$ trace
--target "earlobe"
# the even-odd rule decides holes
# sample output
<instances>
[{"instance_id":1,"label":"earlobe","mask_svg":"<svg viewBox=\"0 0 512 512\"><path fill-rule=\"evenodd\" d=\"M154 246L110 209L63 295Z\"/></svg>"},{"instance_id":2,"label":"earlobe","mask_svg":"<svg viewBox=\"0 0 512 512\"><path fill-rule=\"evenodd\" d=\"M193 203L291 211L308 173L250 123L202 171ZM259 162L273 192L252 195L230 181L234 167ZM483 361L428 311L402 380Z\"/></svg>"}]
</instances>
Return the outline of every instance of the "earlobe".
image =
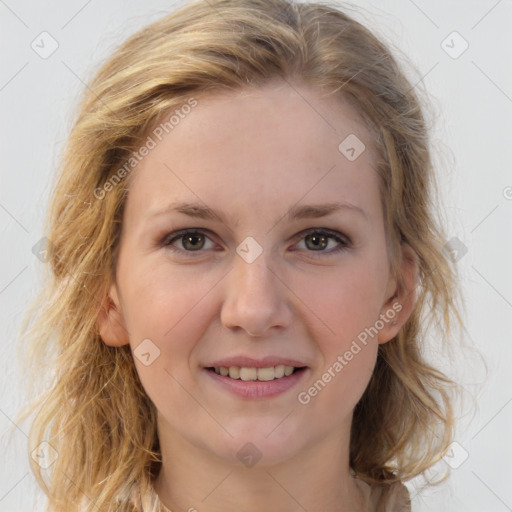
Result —
<instances>
[{"instance_id":1,"label":"earlobe","mask_svg":"<svg viewBox=\"0 0 512 512\"><path fill-rule=\"evenodd\" d=\"M98 332L106 345L118 347L129 343L129 339L128 334L118 298L116 287L114 283L111 288L109 293L104 294L98 314L96 323Z\"/></svg>"},{"instance_id":2,"label":"earlobe","mask_svg":"<svg viewBox=\"0 0 512 512\"><path fill-rule=\"evenodd\" d=\"M379 330L378 337L378 343L382 344L387 342L394 338L409 318L413 310L416 303L416 289L418 282L419 259L416 253L408 243L401 242L402 258L400 266L401 282L395 288L394 294L387 300L382 309L381 316L384 324L383 328Z\"/></svg>"}]
</instances>

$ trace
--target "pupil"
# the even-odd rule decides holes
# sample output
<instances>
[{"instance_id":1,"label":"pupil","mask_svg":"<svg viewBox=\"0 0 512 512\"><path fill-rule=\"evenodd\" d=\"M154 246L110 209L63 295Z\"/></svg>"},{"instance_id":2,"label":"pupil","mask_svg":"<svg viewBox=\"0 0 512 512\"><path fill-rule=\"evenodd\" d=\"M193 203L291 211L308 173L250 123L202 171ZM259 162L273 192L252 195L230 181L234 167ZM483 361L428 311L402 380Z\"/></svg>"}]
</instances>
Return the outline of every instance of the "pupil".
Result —
<instances>
[{"instance_id":1,"label":"pupil","mask_svg":"<svg viewBox=\"0 0 512 512\"><path fill-rule=\"evenodd\" d=\"M318 242L313 242L314 245L317 249L320 245L323 249L325 246L326 237L322 235L310 235L310 240L317 240L317 241L321 240L325 243L321 244L317 243Z\"/></svg>"},{"instance_id":2,"label":"pupil","mask_svg":"<svg viewBox=\"0 0 512 512\"><path fill-rule=\"evenodd\" d=\"M201 238L201 235L199 234L190 234L185 237L185 247L187 247L187 244L192 241L192 249L197 248L196 244L195 246L194 244L194 240L196 241Z\"/></svg>"}]
</instances>

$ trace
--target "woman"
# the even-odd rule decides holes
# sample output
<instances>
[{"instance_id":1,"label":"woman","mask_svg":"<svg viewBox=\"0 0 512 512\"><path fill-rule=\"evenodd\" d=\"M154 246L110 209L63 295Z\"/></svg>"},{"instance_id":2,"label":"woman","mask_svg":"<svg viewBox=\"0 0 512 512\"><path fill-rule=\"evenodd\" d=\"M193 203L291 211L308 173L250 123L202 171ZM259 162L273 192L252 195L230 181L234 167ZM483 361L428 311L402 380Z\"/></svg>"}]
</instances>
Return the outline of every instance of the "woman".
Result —
<instances>
[{"instance_id":1,"label":"woman","mask_svg":"<svg viewBox=\"0 0 512 512\"><path fill-rule=\"evenodd\" d=\"M49 498L49 510L282 510L383 511L410 510L409 496L402 482L419 474L442 457L451 441L453 424L449 379L424 361L418 347L429 321L449 331L451 316L458 320L454 272L442 250L444 236L432 213L432 172L425 124L418 98L387 49L365 28L332 6L272 0L220 0L191 3L140 31L123 44L89 84L67 146L47 222L51 276L38 310L40 321L31 333L34 361L44 360L43 351L56 347L56 379L42 400L30 434L32 450L46 440L57 455L46 478L35 461L32 468Z\"/></svg>"}]
</instances>

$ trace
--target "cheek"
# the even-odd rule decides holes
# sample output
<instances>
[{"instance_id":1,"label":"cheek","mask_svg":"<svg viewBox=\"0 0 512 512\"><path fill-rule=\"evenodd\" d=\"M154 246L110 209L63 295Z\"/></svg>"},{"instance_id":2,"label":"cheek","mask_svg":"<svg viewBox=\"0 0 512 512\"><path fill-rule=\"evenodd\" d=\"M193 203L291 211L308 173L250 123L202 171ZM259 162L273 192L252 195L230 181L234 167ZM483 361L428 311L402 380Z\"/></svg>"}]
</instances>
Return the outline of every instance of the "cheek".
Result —
<instances>
[{"instance_id":1,"label":"cheek","mask_svg":"<svg viewBox=\"0 0 512 512\"><path fill-rule=\"evenodd\" d=\"M138 375L148 396L165 418L172 418L173 411L180 410L181 418L186 424L188 417L194 418L193 410L190 406L190 396L187 390L193 389L194 385L192 369L196 363L193 356L195 347L204 335L205 326L211 321L207 313L208 301L208 292L215 284L211 277L199 277L191 271L172 271L169 265L164 264L134 272L129 278L130 285L126 286L125 298L127 311L126 317L130 334L130 342Z\"/></svg>"},{"instance_id":2,"label":"cheek","mask_svg":"<svg viewBox=\"0 0 512 512\"><path fill-rule=\"evenodd\" d=\"M210 273L198 274L197 268L189 267L173 268L167 261L157 263L133 265L133 272L125 276L124 298L126 310L125 314L135 363L142 383L151 399L156 401L160 395L172 393L178 400L183 393L182 385L189 390L194 384L191 371L198 363L195 357L197 344L203 339L206 328L213 320L214 309L209 298L212 291L222 276ZM151 356L138 357L142 351ZM147 367L144 363L149 359L153 361ZM145 345L140 344L144 340Z\"/></svg>"},{"instance_id":3,"label":"cheek","mask_svg":"<svg viewBox=\"0 0 512 512\"><path fill-rule=\"evenodd\" d=\"M367 252L350 258L334 273L330 273L309 282L307 297L307 306L317 319L314 323L322 327L313 335L321 355L320 363L307 388L300 390L304 393L298 401L319 414L330 411L331 421L336 422L356 405L367 386L375 365L378 349L378 343L373 329L381 311L382 299L386 276L381 259L377 258L375 253ZM306 278L302 286L306 286Z\"/></svg>"},{"instance_id":4,"label":"cheek","mask_svg":"<svg viewBox=\"0 0 512 512\"><path fill-rule=\"evenodd\" d=\"M126 277L127 319L130 323L129 330L146 336L150 334L161 341L172 339L187 325L187 329L196 324L190 321L191 317L197 317L199 312L203 312L203 304L208 292L215 284L215 277L207 274L200 275L191 267L184 267L178 268L165 261L153 262L149 257L147 262L132 267L136 270Z\"/></svg>"},{"instance_id":5,"label":"cheek","mask_svg":"<svg viewBox=\"0 0 512 512\"><path fill-rule=\"evenodd\" d=\"M300 287L305 298L305 303L325 328L326 335L325 339L333 349L341 349L349 341L357 336L360 332L374 324L382 308L383 278L377 268L372 267L371 262L355 258L344 266L340 266L338 271L329 273L311 280L305 277Z\"/></svg>"},{"instance_id":6,"label":"cheek","mask_svg":"<svg viewBox=\"0 0 512 512\"><path fill-rule=\"evenodd\" d=\"M319 312L321 323L326 327L314 334L317 347L321 353L319 364L307 385L301 391L297 398L308 413L324 418L326 428L337 424L352 411L366 389L375 365L378 349L378 342L370 328L375 325L381 308L378 278L367 266L360 264L340 272L337 276L317 282L320 286L311 287L308 296L308 305L312 311Z\"/></svg>"}]
</instances>

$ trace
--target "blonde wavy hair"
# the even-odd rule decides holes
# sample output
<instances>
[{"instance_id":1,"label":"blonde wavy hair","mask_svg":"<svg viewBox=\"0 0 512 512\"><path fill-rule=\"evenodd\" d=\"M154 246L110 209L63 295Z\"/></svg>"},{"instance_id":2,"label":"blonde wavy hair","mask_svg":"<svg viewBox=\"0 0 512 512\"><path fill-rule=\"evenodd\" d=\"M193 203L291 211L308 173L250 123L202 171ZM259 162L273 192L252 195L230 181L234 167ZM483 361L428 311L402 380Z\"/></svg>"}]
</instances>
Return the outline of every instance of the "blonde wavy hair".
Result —
<instances>
[{"instance_id":1,"label":"blonde wavy hair","mask_svg":"<svg viewBox=\"0 0 512 512\"><path fill-rule=\"evenodd\" d=\"M419 258L419 280L416 304L406 324L394 339L380 346L373 376L354 412L349 461L358 476L372 485L384 485L418 476L444 455L454 433L453 382L424 359L423 348L428 323L448 339L455 320L462 325L458 300L458 281L455 268L442 250L446 239L435 213L436 184L430 152L428 130L419 96L386 46L365 27L329 3L298 3L286 0L195 0L139 31L120 46L102 66L84 92L55 180L45 225L48 258L44 285L26 313L20 332L20 344L30 381L28 395L37 395L23 412L23 418L34 413L29 435L30 452L46 440L59 456L47 470L30 458L32 470L48 498L47 510L69 512L74 510L99 511L122 510L137 485L147 493L162 463L156 428L156 409L140 383L129 344L118 348L105 345L98 333L96 323L103 299L114 280L120 229L131 176L98 199L96 194L146 138L150 127L189 99L211 91L258 87L274 79L314 86L326 93L352 102L372 135L379 154L378 171L393 273L400 280L401 243L408 242Z\"/></svg>"}]
</instances>

